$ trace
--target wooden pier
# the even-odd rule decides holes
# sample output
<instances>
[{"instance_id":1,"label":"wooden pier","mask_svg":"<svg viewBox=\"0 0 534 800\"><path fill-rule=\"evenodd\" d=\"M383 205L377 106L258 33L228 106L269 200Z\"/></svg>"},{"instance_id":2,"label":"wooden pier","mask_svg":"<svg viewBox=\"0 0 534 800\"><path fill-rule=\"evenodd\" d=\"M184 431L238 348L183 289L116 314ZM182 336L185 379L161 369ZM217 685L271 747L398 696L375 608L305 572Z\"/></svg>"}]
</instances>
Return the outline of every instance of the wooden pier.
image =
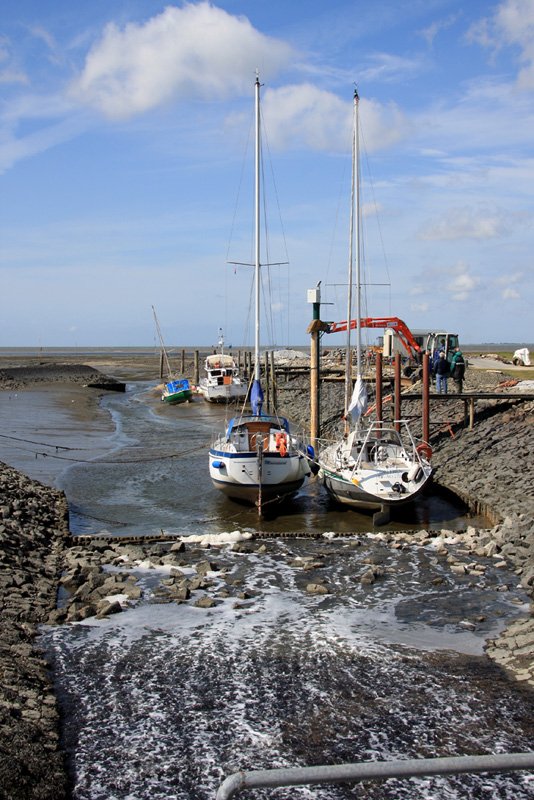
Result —
<instances>
[{"instance_id":1,"label":"wooden pier","mask_svg":"<svg viewBox=\"0 0 534 800\"><path fill-rule=\"evenodd\" d=\"M470 430L473 429L475 416L475 405L477 400L498 400L507 402L512 401L523 401L534 400L534 393L518 392L477 392L449 393L445 394L441 393L429 392L428 397L429 401L446 402L454 402L463 401L464 405L464 419ZM401 402L408 400L423 400L423 393L406 392L401 394Z\"/></svg>"}]
</instances>

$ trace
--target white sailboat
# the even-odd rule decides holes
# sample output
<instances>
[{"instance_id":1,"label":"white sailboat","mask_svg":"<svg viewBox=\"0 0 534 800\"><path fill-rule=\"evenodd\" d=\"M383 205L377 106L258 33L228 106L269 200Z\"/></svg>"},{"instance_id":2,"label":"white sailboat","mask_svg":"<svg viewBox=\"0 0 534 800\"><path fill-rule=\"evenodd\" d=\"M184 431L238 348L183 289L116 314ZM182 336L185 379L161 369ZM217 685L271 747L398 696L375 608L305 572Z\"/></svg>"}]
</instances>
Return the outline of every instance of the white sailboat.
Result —
<instances>
[{"instance_id":1,"label":"white sailboat","mask_svg":"<svg viewBox=\"0 0 534 800\"><path fill-rule=\"evenodd\" d=\"M218 437L209 451L209 470L213 485L232 499L245 501L256 505L261 513L263 504L280 500L296 492L310 473L309 459L310 455L299 440L291 433L288 420L275 414L263 414L263 393L260 380L260 219L260 178L261 168L260 115L260 83L257 75L255 85L255 190L254 213L255 241L255 322L254 377L250 395L251 412L242 414L231 419L225 432Z\"/></svg>"},{"instance_id":2,"label":"white sailboat","mask_svg":"<svg viewBox=\"0 0 534 800\"><path fill-rule=\"evenodd\" d=\"M238 367L234 359L231 355L224 352L224 336L221 328L219 329L218 352L206 357L204 364L204 376L199 380L198 391L206 401L216 403L227 403L244 401L246 397L248 388L247 384L240 375Z\"/></svg>"},{"instance_id":3,"label":"white sailboat","mask_svg":"<svg viewBox=\"0 0 534 800\"><path fill-rule=\"evenodd\" d=\"M381 421L370 422L364 415L367 408L367 393L361 369L361 277L360 273L361 231L359 160L359 96L355 90L353 111L352 178L347 317L347 343L345 377L345 430L342 439L324 448L318 457L319 476L330 495L340 503L356 508L380 510L383 514L376 517L376 522L387 520L391 508L414 499L422 490L431 476L432 470L425 448L418 447L406 422L401 420L388 424ZM353 264L355 260L356 266L357 371L355 384L352 389L351 323L352 308ZM356 424L350 431L350 420Z\"/></svg>"}]
</instances>

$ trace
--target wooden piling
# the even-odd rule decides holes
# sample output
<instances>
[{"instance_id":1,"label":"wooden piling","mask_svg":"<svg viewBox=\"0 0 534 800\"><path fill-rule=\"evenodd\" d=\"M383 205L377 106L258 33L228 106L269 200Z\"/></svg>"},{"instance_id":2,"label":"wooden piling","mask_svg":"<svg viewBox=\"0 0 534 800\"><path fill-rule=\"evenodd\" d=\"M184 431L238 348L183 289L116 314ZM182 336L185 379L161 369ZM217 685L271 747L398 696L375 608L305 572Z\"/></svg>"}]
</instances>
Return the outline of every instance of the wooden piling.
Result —
<instances>
[{"instance_id":1,"label":"wooden piling","mask_svg":"<svg viewBox=\"0 0 534 800\"><path fill-rule=\"evenodd\" d=\"M395 354L394 369L395 374L394 387L394 410L395 426L396 430L400 432L401 408L401 358L400 353Z\"/></svg>"},{"instance_id":2,"label":"wooden piling","mask_svg":"<svg viewBox=\"0 0 534 800\"><path fill-rule=\"evenodd\" d=\"M319 387L319 332L312 329L310 347L310 443L316 453L317 451L317 441L319 437L320 417L319 410L320 406Z\"/></svg>"},{"instance_id":3,"label":"wooden piling","mask_svg":"<svg viewBox=\"0 0 534 800\"><path fill-rule=\"evenodd\" d=\"M430 376L429 357L428 353L423 353L423 375L422 398L422 438L425 443L429 444L430 432L430 404L429 400L430 386Z\"/></svg>"},{"instance_id":4,"label":"wooden piling","mask_svg":"<svg viewBox=\"0 0 534 800\"><path fill-rule=\"evenodd\" d=\"M382 422L383 418L382 391L382 353L377 353L376 356L376 418L378 422Z\"/></svg>"}]
</instances>

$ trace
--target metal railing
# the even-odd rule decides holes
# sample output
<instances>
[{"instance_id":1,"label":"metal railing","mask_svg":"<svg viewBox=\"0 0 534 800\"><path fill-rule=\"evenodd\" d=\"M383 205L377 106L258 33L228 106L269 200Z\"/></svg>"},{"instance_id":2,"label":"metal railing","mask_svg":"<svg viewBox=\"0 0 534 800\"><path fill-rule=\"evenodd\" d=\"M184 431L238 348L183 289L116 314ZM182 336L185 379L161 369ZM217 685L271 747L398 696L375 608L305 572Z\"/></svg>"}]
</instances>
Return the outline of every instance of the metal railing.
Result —
<instances>
[{"instance_id":1,"label":"metal railing","mask_svg":"<svg viewBox=\"0 0 534 800\"><path fill-rule=\"evenodd\" d=\"M524 770L534 770L534 752L521 753L400 760L352 763L341 765L307 767L301 768L281 768L268 770L242 771L233 774L226 778L217 791L216 800L228 800L245 788L276 788L300 785L348 782L442 775L488 772L510 772Z\"/></svg>"}]
</instances>

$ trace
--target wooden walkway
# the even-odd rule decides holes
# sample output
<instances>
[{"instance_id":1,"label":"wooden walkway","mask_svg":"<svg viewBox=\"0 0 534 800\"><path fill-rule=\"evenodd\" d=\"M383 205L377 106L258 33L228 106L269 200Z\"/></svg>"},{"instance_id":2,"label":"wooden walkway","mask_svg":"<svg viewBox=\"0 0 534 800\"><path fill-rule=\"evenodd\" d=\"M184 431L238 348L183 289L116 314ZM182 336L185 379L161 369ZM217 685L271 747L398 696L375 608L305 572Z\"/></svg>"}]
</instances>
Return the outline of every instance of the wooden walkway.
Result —
<instances>
[{"instance_id":1,"label":"wooden walkway","mask_svg":"<svg viewBox=\"0 0 534 800\"><path fill-rule=\"evenodd\" d=\"M520 400L525 401L534 400L534 393L520 392L476 392L450 393L446 394L433 392L429 393L429 401L452 402L463 401L465 410L464 414L464 418L468 424L469 429L473 429L475 413L475 405L477 400L499 400L507 402ZM423 397L422 393L405 392L407 393L401 393L401 402L408 400L417 400L422 401Z\"/></svg>"}]
</instances>

